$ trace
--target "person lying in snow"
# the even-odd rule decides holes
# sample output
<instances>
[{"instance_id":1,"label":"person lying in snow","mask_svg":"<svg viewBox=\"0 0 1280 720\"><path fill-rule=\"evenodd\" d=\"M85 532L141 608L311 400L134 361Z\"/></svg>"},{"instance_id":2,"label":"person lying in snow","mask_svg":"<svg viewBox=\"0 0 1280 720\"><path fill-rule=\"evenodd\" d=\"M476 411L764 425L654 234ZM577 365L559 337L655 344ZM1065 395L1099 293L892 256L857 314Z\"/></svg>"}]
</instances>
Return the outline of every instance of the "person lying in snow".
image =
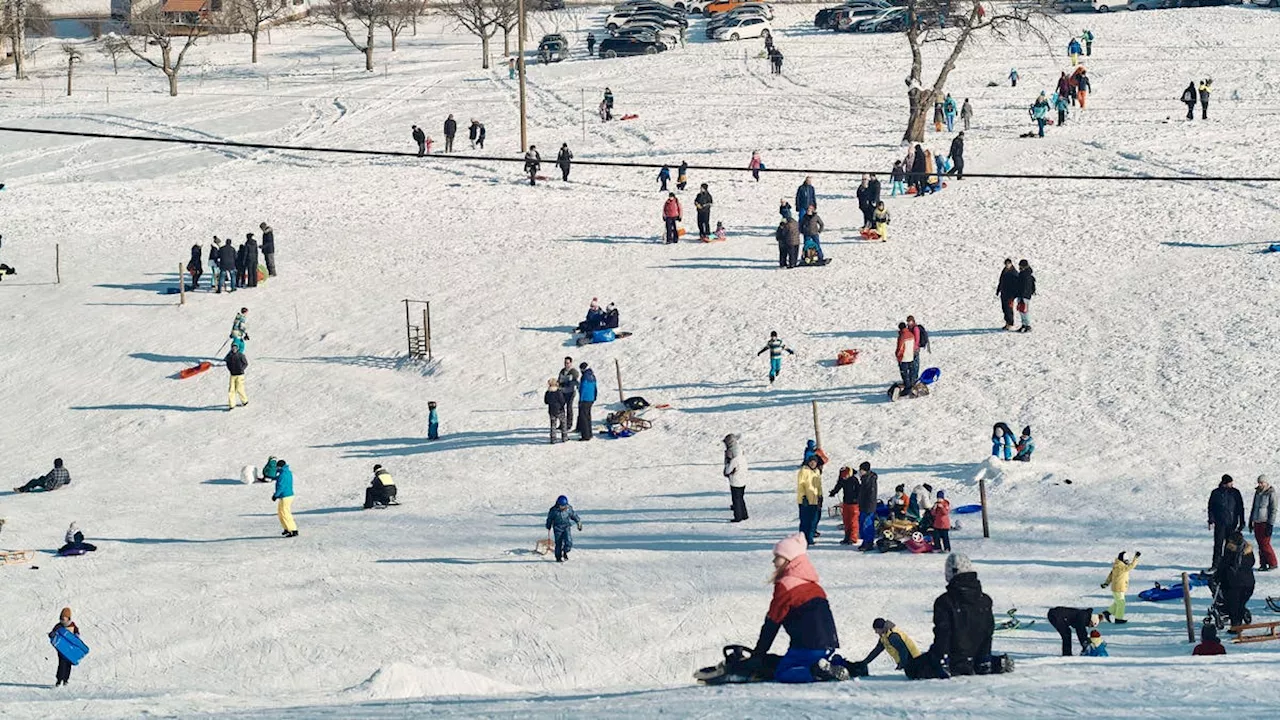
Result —
<instances>
[{"instance_id":1,"label":"person lying in snow","mask_svg":"<svg viewBox=\"0 0 1280 720\"><path fill-rule=\"evenodd\" d=\"M13 489L18 493L41 492L51 492L71 483L71 478L68 471L64 468L62 458L55 458L53 469L45 475L31 480L24 485Z\"/></svg>"},{"instance_id":2,"label":"person lying in snow","mask_svg":"<svg viewBox=\"0 0 1280 720\"><path fill-rule=\"evenodd\" d=\"M98 549L92 544L85 542L84 534L80 531L76 523L72 522L65 534L64 539L65 543L57 552L58 555L77 555L89 552L93 552Z\"/></svg>"}]
</instances>

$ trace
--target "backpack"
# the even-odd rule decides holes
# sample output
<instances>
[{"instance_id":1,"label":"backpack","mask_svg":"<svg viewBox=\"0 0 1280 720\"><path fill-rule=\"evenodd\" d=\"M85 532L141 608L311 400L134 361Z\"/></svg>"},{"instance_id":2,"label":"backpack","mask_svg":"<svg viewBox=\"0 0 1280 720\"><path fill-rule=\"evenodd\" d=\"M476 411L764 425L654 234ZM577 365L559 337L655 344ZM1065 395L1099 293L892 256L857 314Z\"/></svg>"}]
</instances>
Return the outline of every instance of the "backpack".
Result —
<instances>
[{"instance_id":1,"label":"backpack","mask_svg":"<svg viewBox=\"0 0 1280 720\"><path fill-rule=\"evenodd\" d=\"M927 331L923 325L916 325L919 332L919 346L921 350L929 349L929 336Z\"/></svg>"}]
</instances>

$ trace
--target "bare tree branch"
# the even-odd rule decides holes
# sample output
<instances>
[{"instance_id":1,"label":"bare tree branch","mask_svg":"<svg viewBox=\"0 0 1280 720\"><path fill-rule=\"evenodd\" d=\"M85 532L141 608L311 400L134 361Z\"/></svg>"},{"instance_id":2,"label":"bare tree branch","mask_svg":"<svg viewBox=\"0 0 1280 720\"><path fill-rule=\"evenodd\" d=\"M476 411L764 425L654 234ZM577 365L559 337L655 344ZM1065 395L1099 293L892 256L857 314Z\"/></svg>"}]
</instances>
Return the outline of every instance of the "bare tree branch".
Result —
<instances>
[{"instance_id":1,"label":"bare tree branch","mask_svg":"<svg viewBox=\"0 0 1280 720\"><path fill-rule=\"evenodd\" d=\"M486 69L490 68L489 51L490 42L498 27L498 19L502 12L500 0L446 0L439 6L443 13L452 20L456 26L479 38L482 44L482 68Z\"/></svg>"},{"instance_id":2,"label":"bare tree branch","mask_svg":"<svg viewBox=\"0 0 1280 720\"><path fill-rule=\"evenodd\" d=\"M168 79L170 96L178 96L178 78L186 54L206 32L203 17L199 17L194 24L186 25L174 22L162 12L162 4L158 4L132 18L128 27L129 35L121 38L126 48L135 56L155 68L161 70ZM183 38L176 59L172 56L177 38ZM151 56L152 46L159 50L160 56L158 60Z\"/></svg>"}]
</instances>

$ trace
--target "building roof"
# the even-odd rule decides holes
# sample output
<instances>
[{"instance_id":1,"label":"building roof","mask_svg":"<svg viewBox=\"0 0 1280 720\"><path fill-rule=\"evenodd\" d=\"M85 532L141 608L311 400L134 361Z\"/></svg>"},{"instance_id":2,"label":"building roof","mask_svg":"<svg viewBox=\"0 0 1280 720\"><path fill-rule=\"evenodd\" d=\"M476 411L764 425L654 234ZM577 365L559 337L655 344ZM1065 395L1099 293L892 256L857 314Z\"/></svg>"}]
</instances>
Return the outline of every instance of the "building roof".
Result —
<instances>
[{"instance_id":1,"label":"building roof","mask_svg":"<svg viewBox=\"0 0 1280 720\"><path fill-rule=\"evenodd\" d=\"M195 13L204 10L207 4L207 0L164 0L162 11L166 13Z\"/></svg>"}]
</instances>

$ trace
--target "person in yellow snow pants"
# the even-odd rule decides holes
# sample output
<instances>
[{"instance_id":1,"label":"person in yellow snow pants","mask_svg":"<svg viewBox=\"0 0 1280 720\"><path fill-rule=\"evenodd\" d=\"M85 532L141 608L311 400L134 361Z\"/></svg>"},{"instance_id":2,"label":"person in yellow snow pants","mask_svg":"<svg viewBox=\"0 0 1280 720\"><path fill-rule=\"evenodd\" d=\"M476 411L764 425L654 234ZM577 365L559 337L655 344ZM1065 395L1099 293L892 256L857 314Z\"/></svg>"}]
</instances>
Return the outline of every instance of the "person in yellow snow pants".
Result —
<instances>
[{"instance_id":1,"label":"person in yellow snow pants","mask_svg":"<svg viewBox=\"0 0 1280 720\"><path fill-rule=\"evenodd\" d=\"M1141 553L1136 551L1131 560L1126 561L1122 550L1113 563L1111 571L1101 585L1102 589L1110 586L1113 596L1113 604L1101 614L1104 620L1117 623L1125 623L1126 594L1128 589L1130 573L1138 563Z\"/></svg>"},{"instance_id":2,"label":"person in yellow snow pants","mask_svg":"<svg viewBox=\"0 0 1280 720\"><path fill-rule=\"evenodd\" d=\"M228 394L228 403L229 409L235 407L235 402L238 397L241 404L245 405L249 402L245 390L244 379L244 375L232 375L230 378Z\"/></svg>"},{"instance_id":3,"label":"person in yellow snow pants","mask_svg":"<svg viewBox=\"0 0 1280 720\"><path fill-rule=\"evenodd\" d=\"M279 520L284 531L290 533L296 532L297 528L291 510L293 499L292 495L289 497L279 498L277 501L277 512ZM1121 601L1123 605L1123 598Z\"/></svg>"}]
</instances>

